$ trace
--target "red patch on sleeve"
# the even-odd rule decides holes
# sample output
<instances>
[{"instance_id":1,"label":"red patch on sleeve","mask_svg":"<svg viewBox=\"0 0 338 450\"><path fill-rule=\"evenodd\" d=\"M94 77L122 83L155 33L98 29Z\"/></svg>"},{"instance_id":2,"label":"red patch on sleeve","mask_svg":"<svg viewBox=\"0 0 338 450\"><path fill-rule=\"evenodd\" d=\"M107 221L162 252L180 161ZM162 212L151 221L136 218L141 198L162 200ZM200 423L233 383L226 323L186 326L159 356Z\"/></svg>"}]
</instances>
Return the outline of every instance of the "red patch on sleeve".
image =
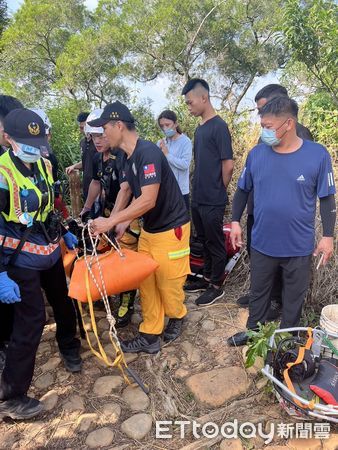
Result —
<instances>
[{"instance_id":1,"label":"red patch on sleeve","mask_svg":"<svg viewBox=\"0 0 338 450\"><path fill-rule=\"evenodd\" d=\"M146 179L148 179L154 177L156 177L156 173L155 166L154 164L150 164L143 166L144 174L144 175Z\"/></svg>"}]
</instances>

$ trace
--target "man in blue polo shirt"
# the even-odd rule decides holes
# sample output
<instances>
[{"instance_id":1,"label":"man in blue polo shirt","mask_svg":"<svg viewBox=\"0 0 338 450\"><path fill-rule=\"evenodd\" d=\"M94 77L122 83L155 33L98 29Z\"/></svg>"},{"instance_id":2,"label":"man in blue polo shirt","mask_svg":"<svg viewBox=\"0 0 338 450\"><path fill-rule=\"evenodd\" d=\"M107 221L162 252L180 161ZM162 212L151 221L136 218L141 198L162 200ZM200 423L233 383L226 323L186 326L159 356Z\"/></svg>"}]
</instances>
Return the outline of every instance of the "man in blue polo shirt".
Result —
<instances>
[{"instance_id":1,"label":"man in blue polo shirt","mask_svg":"<svg viewBox=\"0 0 338 450\"><path fill-rule=\"evenodd\" d=\"M242 232L239 224L249 193L254 190L254 214L255 220L252 233L251 252L251 286L252 290L249 306L249 316L246 328L256 329L258 322L264 323L269 307L269 299L275 275L278 270L282 268L283 290L281 328L298 326L306 292L309 284L312 255L323 255L323 265L331 257L333 250L333 238L336 215L334 179L330 155L322 145L298 137L296 130L298 107L295 101L284 96L273 98L261 110L262 143L254 147L249 154L240 178L233 203L233 217L231 237L233 245L242 245ZM317 196L320 201L320 211L323 229L323 235L314 251L315 239L315 221ZM248 338L246 332L239 332L227 340L230 345L244 345Z\"/></svg>"}]
</instances>

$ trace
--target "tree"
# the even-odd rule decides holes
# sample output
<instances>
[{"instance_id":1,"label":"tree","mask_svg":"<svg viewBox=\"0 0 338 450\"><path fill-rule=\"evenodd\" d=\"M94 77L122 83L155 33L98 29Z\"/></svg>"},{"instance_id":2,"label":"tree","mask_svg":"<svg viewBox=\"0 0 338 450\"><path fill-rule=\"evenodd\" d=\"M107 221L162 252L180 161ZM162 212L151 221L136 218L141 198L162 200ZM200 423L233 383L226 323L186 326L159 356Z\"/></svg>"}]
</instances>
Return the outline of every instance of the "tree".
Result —
<instances>
[{"instance_id":1,"label":"tree","mask_svg":"<svg viewBox=\"0 0 338 450\"><path fill-rule=\"evenodd\" d=\"M82 33L73 35L67 43L64 50L57 59L57 67L62 76L57 83L58 89L71 91L76 97L85 98L88 102L96 105L102 107L107 103L113 100L127 101L129 97L127 89L124 85L123 77L125 76L127 63L123 61L124 49L119 38L118 30L111 28L108 31L105 26L98 28L94 25L85 29Z\"/></svg>"},{"instance_id":2,"label":"tree","mask_svg":"<svg viewBox=\"0 0 338 450\"><path fill-rule=\"evenodd\" d=\"M291 55L290 66L298 63L299 69L304 71L306 75L308 84L313 87L323 89L330 94L335 103L338 104L338 89L337 85L338 61L338 28L337 24L338 14L338 6L334 0L306 0L301 2L297 0L287 0L285 8L283 24L283 29L285 36L285 42Z\"/></svg>"},{"instance_id":3,"label":"tree","mask_svg":"<svg viewBox=\"0 0 338 450\"><path fill-rule=\"evenodd\" d=\"M11 23L2 35L2 44L3 50L0 65L0 86L17 95L25 102L40 101L49 96L56 94L54 87L62 75L57 66L57 59L70 37L80 31L85 23L85 9L82 0L58 0L57 2L40 0L26 0L14 16ZM75 93L68 89L68 95L76 98Z\"/></svg>"},{"instance_id":4,"label":"tree","mask_svg":"<svg viewBox=\"0 0 338 450\"><path fill-rule=\"evenodd\" d=\"M7 4L5 0L0 0L0 36L1 36L6 26L7 22Z\"/></svg>"},{"instance_id":5,"label":"tree","mask_svg":"<svg viewBox=\"0 0 338 450\"><path fill-rule=\"evenodd\" d=\"M109 24L119 19L121 26L121 35L128 36L129 44L128 58L136 62L132 66L131 76L141 81L146 81L154 79L161 74L165 74L181 87L191 76L202 76L207 78L218 92L222 105L236 112L242 99L256 77L277 69L284 64L284 53L282 45L276 42L277 28L280 18L280 1L272 0L268 4L263 0L206 0L200 3L193 0L154 0L147 2L140 0L125 0L120 2L117 9L115 0L104 0L100 2L99 13L103 22Z\"/></svg>"}]
</instances>

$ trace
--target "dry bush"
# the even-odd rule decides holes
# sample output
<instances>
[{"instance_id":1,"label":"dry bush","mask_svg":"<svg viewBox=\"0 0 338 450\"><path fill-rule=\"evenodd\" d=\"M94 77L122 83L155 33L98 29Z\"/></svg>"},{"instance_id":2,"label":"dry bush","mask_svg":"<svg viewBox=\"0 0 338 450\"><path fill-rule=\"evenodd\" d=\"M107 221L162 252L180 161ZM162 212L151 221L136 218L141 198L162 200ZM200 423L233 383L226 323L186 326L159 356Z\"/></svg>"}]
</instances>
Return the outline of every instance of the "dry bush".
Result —
<instances>
[{"instance_id":1,"label":"dry bush","mask_svg":"<svg viewBox=\"0 0 338 450\"><path fill-rule=\"evenodd\" d=\"M336 304L338 301L338 285L337 281L338 265L338 241L335 240L334 254L325 267L321 266L317 271L316 269L319 259L317 258L313 258L312 271L312 276L305 303L303 315L305 325L318 325L318 320L323 307L330 304ZM316 234L319 239L321 236L321 226L319 220L317 220ZM337 232L335 234L337 237Z\"/></svg>"}]
</instances>

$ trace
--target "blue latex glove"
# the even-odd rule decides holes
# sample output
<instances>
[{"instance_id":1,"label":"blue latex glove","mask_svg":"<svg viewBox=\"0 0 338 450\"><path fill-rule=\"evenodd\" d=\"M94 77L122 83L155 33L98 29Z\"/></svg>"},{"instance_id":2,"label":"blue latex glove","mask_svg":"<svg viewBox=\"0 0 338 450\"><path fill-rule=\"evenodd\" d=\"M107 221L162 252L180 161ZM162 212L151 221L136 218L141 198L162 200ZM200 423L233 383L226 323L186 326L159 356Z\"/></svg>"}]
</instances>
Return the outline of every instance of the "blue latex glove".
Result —
<instances>
[{"instance_id":1,"label":"blue latex glove","mask_svg":"<svg viewBox=\"0 0 338 450\"><path fill-rule=\"evenodd\" d=\"M78 246L78 240L76 236L72 233L68 231L63 237L63 238L68 249L72 250L73 249Z\"/></svg>"},{"instance_id":2,"label":"blue latex glove","mask_svg":"<svg viewBox=\"0 0 338 450\"><path fill-rule=\"evenodd\" d=\"M9 304L21 301L20 294L19 286L12 279L8 277L6 270L5 272L0 272L0 302Z\"/></svg>"}]
</instances>

